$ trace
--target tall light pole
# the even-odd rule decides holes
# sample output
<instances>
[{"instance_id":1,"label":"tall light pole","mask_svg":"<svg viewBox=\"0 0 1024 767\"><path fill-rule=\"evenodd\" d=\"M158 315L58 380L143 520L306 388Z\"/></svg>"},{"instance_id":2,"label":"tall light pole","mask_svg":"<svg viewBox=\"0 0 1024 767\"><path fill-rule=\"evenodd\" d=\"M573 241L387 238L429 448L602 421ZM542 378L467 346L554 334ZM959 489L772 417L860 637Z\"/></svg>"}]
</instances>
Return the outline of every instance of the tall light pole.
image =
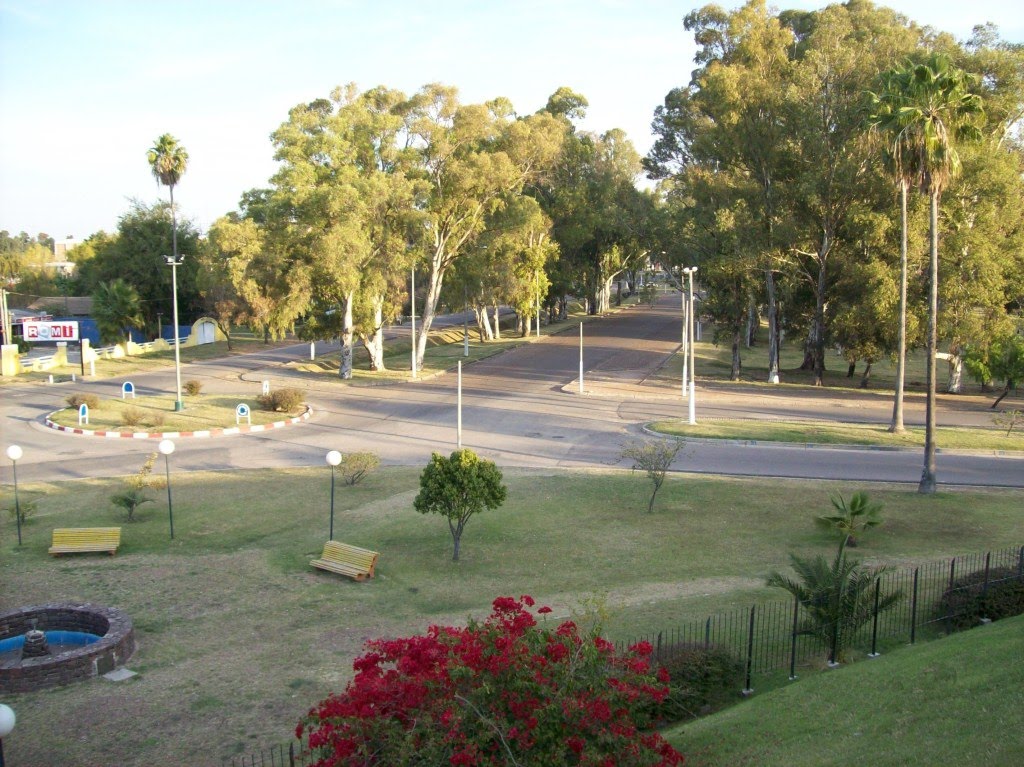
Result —
<instances>
[{"instance_id":1,"label":"tall light pole","mask_svg":"<svg viewBox=\"0 0 1024 767\"><path fill-rule=\"evenodd\" d=\"M339 451L333 450L326 454L326 463L331 466L331 483L330 506L329 540L334 540L333 532L335 489L335 470L342 460L342 456Z\"/></svg>"},{"instance_id":2,"label":"tall light pole","mask_svg":"<svg viewBox=\"0 0 1024 767\"><path fill-rule=\"evenodd\" d=\"M171 267L172 273L173 314L176 386L176 398L174 410L178 412L184 410L181 391L180 348L178 310L178 303L176 283L176 267L182 263L184 257L176 254L172 256L164 256L165 263Z\"/></svg>"},{"instance_id":3,"label":"tall light pole","mask_svg":"<svg viewBox=\"0 0 1024 767\"><path fill-rule=\"evenodd\" d=\"M688 281L687 294L687 300L688 310L687 314L689 358L689 425L696 425L695 408L695 379L694 368L695 364L694 353L694 320L693 291L693 277L697 270L697 266L683 268L683 272L687 277Z\"/></svg>"},{"instance_id":4,"label":"tall light pole","mask_svg":"<svg viewBox=\"0 0 1024 767\"><path fill-rule=\"evenodd\" d=\"M170 534L170 539L174 540L173 514L172 495L169 468L169 457L175 450L175 445L173 441L169 439L164 439L159 443L158 448L159 452L165 456L165 471L167 488Z\"/></svg>"},{"instance_id":5,"label":"tall light pole","mask_svg":"<svg viewBox=\"0 0 1024 767\"><path fill-rule=\"evenodd\" d=\"M22 546L21 525L21 517L16 468L17 461L23 456L23 449L14 443L7 448L6 453L7 457L12 461L12 466L15 500L15 512L17 528L18 545Z\"/></svg>"},{"instance_id":6,"label":"tall light pole","mask_svg":"<svg viewBox=\"0 0 1024 767\"><path fill-rule=\"evenodd\" d=\"M680 282L680 288L682 311L682 342L681 346L683 359L682 364L681 387L683 400L687 399L688 375L689 333L688 314L689 316L689 306L686 293Z\"/></svg>"}]
</instances>

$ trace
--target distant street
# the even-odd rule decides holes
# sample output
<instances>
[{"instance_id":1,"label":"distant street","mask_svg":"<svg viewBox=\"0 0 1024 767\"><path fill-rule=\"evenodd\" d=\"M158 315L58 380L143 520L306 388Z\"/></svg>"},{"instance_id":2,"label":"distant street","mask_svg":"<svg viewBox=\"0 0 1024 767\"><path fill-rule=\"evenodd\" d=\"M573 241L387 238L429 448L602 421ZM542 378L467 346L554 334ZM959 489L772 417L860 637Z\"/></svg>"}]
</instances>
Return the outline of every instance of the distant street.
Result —
<instances>
[{"instance_id":1,"label":"distant street","mask_svg":"<svg viewBox=\"0 0 1024 767\"><path fill-rule=\"evenodd\" d=\"M619 458L623 443L641 436L643 423L656 419L686 417L686 404L678 392L647 383L650 374L677 348L680 329L678 296L667 296L657 308L634 307L584 325L584 395L578 394L579 346L578 326L466 367L463 384L463 444L507 467L574 468L625 466ZM299 345L183 366L182 377L203 380L205 393L235 393L250 400L259 392L260 380L307 389L314 416L304 424L253 435L178 440L173 460L174 471L320 466L328 449L376 451L388 465L423 465L433 451L448 452L456 448L456 376L454 371L429 381L383 386L347 386L329 379L315 379L281 366L290 361L308 358L309 344ZM106 397L118 395L120 379L47 386L10 386L0 390L3 444L21 444L25 453L18 465L19 480L50 480L130 474L139 468L142 455L156 449L155 441L68 436L43 427L43 415L64 405L64 398L73 391L91 391ZM739 445L727 442L690 442L678 457L675 470L717 474L918 483L922 463L922 452ZM888 423L892 400L872 394L837 397L825 390L798 395L779 389L700 386L698 366L698 420L716 417L803 417ZM1024 457L952 454L938 455L939 484L1024 487ZM957 401L939 412L939 423L988 423L983 404ZM173 367L160 372L131 377L141 395L174 389ZM908 401L908 424L921 421L920 402ZM10 482L10 464L3 462L3 482Z\"/></svg>"}]
</instances>

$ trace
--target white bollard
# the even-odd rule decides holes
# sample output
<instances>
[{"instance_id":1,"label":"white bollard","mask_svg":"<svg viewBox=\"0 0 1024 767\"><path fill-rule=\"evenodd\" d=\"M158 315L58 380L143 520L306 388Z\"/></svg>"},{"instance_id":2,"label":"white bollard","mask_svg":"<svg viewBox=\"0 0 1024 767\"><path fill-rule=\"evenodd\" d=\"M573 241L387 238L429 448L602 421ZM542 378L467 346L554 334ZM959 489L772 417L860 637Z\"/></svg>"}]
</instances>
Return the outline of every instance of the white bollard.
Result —
<instances>
[{"instance_id":1,"label":"white bollard","mask_svg":"<svg viewBox=\"0 0 1024 767\"><path fill-rule=\"evenodd\" d=\"M314 361L315 359L315 342L311 342L310 345L310 361Z\"/></svg>"},{"instance_id":2,"label":"white bollard","mask_svg":"<svg viewBox=\"0 0 1024 767\"><path fill-rule=\"evenodd\" d=\"M48 376L48 382L49 384L53 384L54 382L53 376L54 375L50 374Z\"/></svg>"}]
</instances>

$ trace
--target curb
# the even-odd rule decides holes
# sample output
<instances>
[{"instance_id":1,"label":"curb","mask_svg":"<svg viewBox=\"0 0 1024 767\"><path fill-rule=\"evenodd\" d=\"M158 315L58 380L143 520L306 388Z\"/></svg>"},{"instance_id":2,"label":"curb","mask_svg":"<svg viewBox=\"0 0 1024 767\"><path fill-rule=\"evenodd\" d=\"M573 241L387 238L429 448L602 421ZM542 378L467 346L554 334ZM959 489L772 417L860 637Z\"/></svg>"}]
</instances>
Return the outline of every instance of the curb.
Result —
<instances>
[{"instance_id":1,"label":"curb","mask_svg":"<svg viewBox=\"0 0 1024 767\"><path fill-rule=\"evenodd\" d=\"M45 417L45 427L73 435L114 439L167 439L190 438L206 438L263 432L300 423L309 419L313 409L307 405L306 410L302 415L283 420L261 425L242 425L233 427L196 431L170 432L128 432L92 430L60 425L51 420L51 416L60 411L53 411Z\"/></svg>"}]
</instances>

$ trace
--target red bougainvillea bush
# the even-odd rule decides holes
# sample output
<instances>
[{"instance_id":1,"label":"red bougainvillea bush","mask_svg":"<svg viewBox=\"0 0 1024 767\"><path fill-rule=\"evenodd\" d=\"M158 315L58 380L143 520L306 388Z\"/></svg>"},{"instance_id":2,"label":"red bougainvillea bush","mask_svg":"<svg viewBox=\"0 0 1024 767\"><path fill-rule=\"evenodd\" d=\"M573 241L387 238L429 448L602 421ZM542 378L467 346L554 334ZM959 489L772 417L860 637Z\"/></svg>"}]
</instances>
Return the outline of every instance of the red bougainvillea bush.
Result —
<instances>
[{"instance_id":1,"label":"red bougainvillea bush","mask_svg":"<svg viewBox=\"0 0 1024 767\"><path fill-rule=\"evenodd\" d=\"M367 642L366 653L354 662L355 677L342 694L330 696L314 707L296 729L298 738L306 737L315 767L369 767L401 765L582 765L590 767L666 767L683 764L683 757L649 727L648 711L667 694L667 675L651 671L649 643L636 644L623 654L595 633L585 633L569 620L552 630L538 625L530 610L535 601L527 596L496 598L491 616L481 623L471 621L465 628L432 626L424 636ZM551 612L542 606L537 614Z\"/></svg>"}]
</instances>

